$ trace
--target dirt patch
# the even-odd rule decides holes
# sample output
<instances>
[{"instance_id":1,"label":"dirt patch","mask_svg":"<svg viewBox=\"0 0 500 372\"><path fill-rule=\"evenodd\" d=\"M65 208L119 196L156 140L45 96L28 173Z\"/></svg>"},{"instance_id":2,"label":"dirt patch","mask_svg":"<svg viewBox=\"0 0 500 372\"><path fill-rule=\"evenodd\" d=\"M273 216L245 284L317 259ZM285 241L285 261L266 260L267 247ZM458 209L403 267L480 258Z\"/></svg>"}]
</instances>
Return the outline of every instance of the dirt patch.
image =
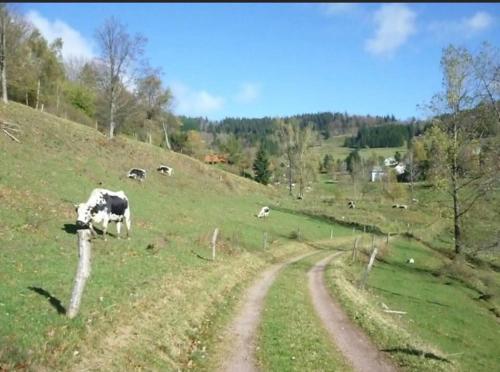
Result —
<instances>
[{"instance_id":1,"label":"dirt patch","mask_svg":"<svg viewBox=\"0 0 500 372\"><path fill-rule=\"evenodd\" d=\"M309 288L313 304L318 314L330 336L340 350L356 371L398 371L373 344L369 339L356 325L352 323L339 304L329 293L324 282L324 273L327 263L332 259L342 253L338 252L316 263L312 269L308 272Z\"/></svg>"}]
</instances>

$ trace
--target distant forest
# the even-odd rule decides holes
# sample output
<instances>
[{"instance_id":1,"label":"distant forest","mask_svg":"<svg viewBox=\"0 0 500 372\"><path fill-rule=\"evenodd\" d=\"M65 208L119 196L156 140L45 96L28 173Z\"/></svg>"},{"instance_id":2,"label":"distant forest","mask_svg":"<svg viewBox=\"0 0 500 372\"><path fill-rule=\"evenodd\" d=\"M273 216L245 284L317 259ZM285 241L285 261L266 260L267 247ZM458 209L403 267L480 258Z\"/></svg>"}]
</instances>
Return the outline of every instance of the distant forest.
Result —
<instances>
[{"instance_id":1,"label":"distant forest","mask_svg":"<svg viewBox=\"0 0 500 372\"><path fill-rule=\"evenodd\" d=\"M338 135L352 135L356 136L347 139L345 145L349 147L385 147L400 146L415 134L418 122L414 119L405 122L398 120L392 115L381 116L361 115L350 115L346 113L334 112L322 112L289 116L278 118L267 117L259 118L226 118L220 121L212 121L200 117L196 118L183 116L179 117L184 131L194 130L216 134L231 134L252 146L260 142L267 142L270 135L275 134L278 127L278 120L289 122L293 121L302 127L309 125L325 139ZM374 135L373 141L369 138Z\"/></svg>"},{"instance_id":2,"label":"distant forest","mask_svg":"<svg viewBox=\"0 0 500 372\"><path fill-rule=\"evenodd\" d=\"M358 148L397 147L402 146L414 136L420 134L422 127L423 126L413 123L406 125L385 125L374 127L361 127L356 136L346 138L344 145L345 147Z\"/></svg>"}]
</instances>

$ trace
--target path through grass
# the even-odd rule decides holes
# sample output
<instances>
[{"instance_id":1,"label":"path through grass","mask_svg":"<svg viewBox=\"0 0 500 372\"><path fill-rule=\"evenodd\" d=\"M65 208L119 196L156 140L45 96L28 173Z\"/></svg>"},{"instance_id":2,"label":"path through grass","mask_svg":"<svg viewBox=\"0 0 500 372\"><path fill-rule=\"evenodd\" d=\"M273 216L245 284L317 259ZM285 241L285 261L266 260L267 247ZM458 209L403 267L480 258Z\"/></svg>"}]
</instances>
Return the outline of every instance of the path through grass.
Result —
<instances>
[{"instance_id":1,"label":"path through grass","mask_svg":"<svg viewBox=\"0 0 500 372\"><path fill-rule=\"evenodd\" d=\"M259 342L260 348L257 353L263 370L274 371L346 371L350 370L339 351L334 347L315 312L309 294L306 274L314 263L333 252L329 250L315 254L288 266L283 270L269 291L259 333Z\"/></svg>"}]
</instances>

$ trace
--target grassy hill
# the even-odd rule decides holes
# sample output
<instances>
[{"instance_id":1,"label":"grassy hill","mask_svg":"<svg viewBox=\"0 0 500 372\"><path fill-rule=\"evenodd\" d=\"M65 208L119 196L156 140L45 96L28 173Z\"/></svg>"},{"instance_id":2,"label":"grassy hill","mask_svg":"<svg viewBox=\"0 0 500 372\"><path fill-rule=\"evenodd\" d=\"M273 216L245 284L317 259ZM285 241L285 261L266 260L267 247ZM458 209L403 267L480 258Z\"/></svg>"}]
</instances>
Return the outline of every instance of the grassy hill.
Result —
<instances>
[{"instance_id":1,"label":"grassy hill","mask_svg":"<svg viewBox=\"0 0 500 372\"><path fill-rule=\"evenodd\" d=\"M299 231L301 238L314 240L330 237L331 224L299 214L273 210L267 220L256 219L255 215L263 205L273 204L279 197L272 189L203 164L195 159L122 137L109 141L105 136L90 128L13 103L0 106L0 120L18 124L21 130L17 135L21 144L0 133L0 264L0 368L24 367L65 369L76 363L84 368L103 367L126 368L148 366L177 368L187 361L192 339L196 338L202 324L222 306L227 306L225 296L257 273L259 269L278 258L298 253L282 244ZM69 301L78 258L74 223L76 218L73 204L85 201L96 186L123 191L129 196L132 216L132 240L94 240L91 277L86 287L79 316L73 322L62 316ZM209 241L215 226L221 229L216 262L210 261ZM131 166L148 170L146 181L142 183L124 177ZM159 163L174 167L174 176L168 177L154 172ZM263 232L268 234L268 249L263 251ZM346 229L334 225L335 234L348 233ZM312 248L294 245L296 250ZM109 230L113 234L116 230L112 224Z\"/></svg>"},{"instance_id":2,"label":"grassy hill","mask_svg":"<svg viewBox=\"0 0 500 372\"><path fill-rule=\"evenodd\" d=\"M439 365L466 370L477 364L485 371L496 363L492 345L498 344L499 271L484 264L454 263L445 254L451 250L450 217L444 197L421 185L416 188L417 204L410 203L408 190L387 190L383 184L356 187L357 209L347 209L345 200L353 198L354 189L348 175L333 182L322 177L302 201L290 198L284 188L267 187L173 152L119 136L111 141L94 129L16 104L0 105L0 120L19 124L19 144L0 132L0 369L64 370L207 369L221 328L233 315L235 304L250 281L270 263L314 249L312 245L296 243L329 239L332 229L335 237L350 236L365 229L401 235L379 254L365 292L354 288L368 259L369 247L364 247L359 261L353 264L347 255L330 269L328 277L332 291L338 295L352 317L384 348L391 349L401 368L409 370L424 365L427 371ZM86 286L79 316L71 321L63 315L69 301L78 259L77 253L74 204L85 201L96 186L124 191L130 199L132 218L131 240L94 240L92 250L92 274ZM312 316L307 298L288 296L293 287L303 292L300 265L283 273L274 292L276 314L281 311L281 298L294 299ZM452 363L437 359L421 364L422 355L413 353L408 340L418 340L428 350ZM125 177L131 166L148 170L146 181L141 183ZM221 228L216 260L212 262L209 242L215 226ZM381 313L380 301L395 309L409 312L402 320ZM323 154L340 149L340 136L318 149ZM173 177L161 175L154 170L160 163L174 167ZM269 219L258 219L254 216L264 204L272 207ZM392 209L392 202L411 204L408 210ZM414 268L403 264L410 253L417 260ZM310 333L297 340L306 349ZM403 240L410 235L426 244ZM398 149L381 149L390 156ZM363 149L362 156L369 156L370 149ZM264 233L267 237L267 249L263 248ZM495 220L483 227L491 229Z\"/></svg>"}]
</instances>

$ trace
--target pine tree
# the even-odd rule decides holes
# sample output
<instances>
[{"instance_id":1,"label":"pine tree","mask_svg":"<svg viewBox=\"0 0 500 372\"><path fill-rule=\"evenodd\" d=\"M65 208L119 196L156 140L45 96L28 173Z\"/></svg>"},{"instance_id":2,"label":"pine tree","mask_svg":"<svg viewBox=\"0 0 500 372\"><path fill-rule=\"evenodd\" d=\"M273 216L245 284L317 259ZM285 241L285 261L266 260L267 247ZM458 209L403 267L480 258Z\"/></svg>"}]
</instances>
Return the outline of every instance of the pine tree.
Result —
<instances>
[{"instance_id":1,"label":"pine tree","mask_svg":"<svg viewBox=\"0 0 500 372\"><path fill-rule=\"evenodd\" d=\"M269 162L267 154L262 146L258 150L255 160L253 164L253 169L255 173L254 179L258 182L266 185L268 184L271 173L269 169Z\"/></svg>"}]
</instances>

